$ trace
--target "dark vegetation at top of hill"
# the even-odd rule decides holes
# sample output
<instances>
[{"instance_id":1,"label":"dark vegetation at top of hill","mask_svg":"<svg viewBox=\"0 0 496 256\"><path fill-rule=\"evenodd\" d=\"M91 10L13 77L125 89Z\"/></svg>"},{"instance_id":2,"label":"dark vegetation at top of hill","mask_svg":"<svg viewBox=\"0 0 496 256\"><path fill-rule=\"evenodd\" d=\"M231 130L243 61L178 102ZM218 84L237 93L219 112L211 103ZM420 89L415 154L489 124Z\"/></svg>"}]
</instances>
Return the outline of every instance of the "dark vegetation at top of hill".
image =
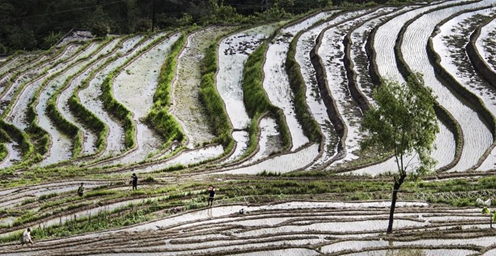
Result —
<instances>
[{"instance_id":1,"label":"dark vegetation at top of hill","mask_svg":"<svg viewBox=\"0 0 496 256\"><path fill-rule=\"evenodd\" d=\"M22 0L0 0L0 54L12 53L17 50L26 50L47 49L59 41L63 35L74 28L89 30L98 35L104 35L108 33L125 34L192 25L253 23L263 21L277 20L321 8L340 5L371 4L388 2L388 0L378 0L374 2L369 0Z\"/></svg>"}]
</instances>

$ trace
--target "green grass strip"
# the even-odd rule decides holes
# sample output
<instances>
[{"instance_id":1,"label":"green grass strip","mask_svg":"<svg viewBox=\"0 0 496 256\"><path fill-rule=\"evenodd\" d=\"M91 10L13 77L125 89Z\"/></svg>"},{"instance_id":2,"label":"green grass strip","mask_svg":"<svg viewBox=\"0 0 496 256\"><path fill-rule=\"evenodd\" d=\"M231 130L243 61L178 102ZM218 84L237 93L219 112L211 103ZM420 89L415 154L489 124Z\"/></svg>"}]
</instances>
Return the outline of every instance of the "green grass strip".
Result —
<instances>
[{"instance_id":1,"label":"green grass strip","mask_svg":"<svg viewBox=\"0 0 496 256\"><path fill-rule=\"evenodd\" d=\"M217 69L217 44L219 40L217 40L209 46L205 53L205 57L202 61L201 69L202 77L199 93L201 103L204 107L208 117L208 122L209 122L213 132L216 136L214 142L219 143L223 146L226 153L230 152L234 146L234 141L231 134L233 128L227 114L224 103L217 90L215 80L215 76Z\"/></svg>"},{"instance_id":2,"label":"green grass strip","mask_svg":"<svg viewBox=\"0 0 496 256\"><path fill-rule=\"evenodd\" d=\"M125 147L128 149L135 147L136 143L135 135L136 129L134 121L132 116L132 112L119 102L113 97L113 81L123 69L138 57L171 35L167 34L156 39L150 43L145 47L136 52L132 57L128 59L120 66L108 75L102 84L102 99L104 107L109 113L115 117L122 123L125 133ZM158 116L162 117L163 115ZM160 124L164 125L163 123Z\"/></svg>"},{"instance_id":3,"label":"green grass strip","mask_svg":"<svg viewBox=\"0 0 496 256\"><path fill-rule=\"evenodd\" d=\"M162 65L158 81L158 86L153 98L154 104L146 119L167 142L174 140L182 141L185 137L181 127L175 119L169 112L169 108L171 101L170 91L171 89L177 67L177 59L186 41L185 33L182 33L180 37L175 41L168 56Z\"/></svg>"},{"instance_id":4,"label":"green grass strip","mask_svg":"<svg viewBox=\"0 0 496 256\"><path fill-rule=\"evenodd\" d=\"M247 113L252 120L249 131L250 135L250 141L245 155L251 153L256 149L258 141L258 120L267 112L276 119L276 120L283 144L282 150L289 148L291 144L291 138L290 133L285 121L285 116L282 110L272 104L269 99L263 87L263 72L262 74L264 59L268 46L267 42L263 42L248 58L244 66L243 75L243 100L246 107Z\"/></svg>"},{"instance_id":5,"label":"green grass strip","mask_svg":"<svg viewBox=\"0 0 496 256\"><path fill-rule=\"evenodd\" d=\"M113 88L112 81L114 80L115 72L110 73L102 84L102 99L104 108L112 115L122 122L125 133L125 147L128 149L133 148L136 144L135 135L135 131L136 127L132 118L132 112L119 102L113 97Z\"/></svg>"}]
</instances>

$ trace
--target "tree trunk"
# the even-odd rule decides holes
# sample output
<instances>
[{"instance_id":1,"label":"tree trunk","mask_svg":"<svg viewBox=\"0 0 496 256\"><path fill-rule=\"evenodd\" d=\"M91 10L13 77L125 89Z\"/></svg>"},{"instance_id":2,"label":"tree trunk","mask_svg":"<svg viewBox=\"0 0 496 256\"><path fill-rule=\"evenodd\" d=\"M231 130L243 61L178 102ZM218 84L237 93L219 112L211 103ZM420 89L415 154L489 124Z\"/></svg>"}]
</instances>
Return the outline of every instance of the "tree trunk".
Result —
<instances>
[{"instance_id":1,"label":"tree trunk","mask_svg":"<svg viewBox=\"0 0 496 256\"><path fill-rule=\"evenodd\" d=\"M394 216L395 206L397 199L397 195L400 187L404 181L405 177L406 179L406 174L401 174L399 179L395 179L394 185L393 188L392 199L391 203L390 210L389 222L387 230L387 234L392 234Z\"/></svg>"}]
</instances>

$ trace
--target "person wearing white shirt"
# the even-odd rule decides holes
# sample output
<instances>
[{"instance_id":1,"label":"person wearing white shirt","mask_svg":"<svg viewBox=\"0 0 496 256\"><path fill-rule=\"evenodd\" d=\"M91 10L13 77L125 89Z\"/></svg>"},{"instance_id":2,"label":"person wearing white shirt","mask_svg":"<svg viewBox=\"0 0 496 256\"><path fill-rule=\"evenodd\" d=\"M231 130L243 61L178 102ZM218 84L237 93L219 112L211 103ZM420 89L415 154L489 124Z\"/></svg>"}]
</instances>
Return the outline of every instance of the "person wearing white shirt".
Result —
<instances>
[{"instance_id":1,"label":"person wearing white shirt","mask_svg":"<svg viewBox=\"0 0 496 256\"><path fill-rule=\"evenodd\" d=\"M22 236L22 245L26 244L28 243L33 244L33 243L30 232L31 232L31 229L29 228L27 228L24 232Z\"/></svg>"}]
</instances>

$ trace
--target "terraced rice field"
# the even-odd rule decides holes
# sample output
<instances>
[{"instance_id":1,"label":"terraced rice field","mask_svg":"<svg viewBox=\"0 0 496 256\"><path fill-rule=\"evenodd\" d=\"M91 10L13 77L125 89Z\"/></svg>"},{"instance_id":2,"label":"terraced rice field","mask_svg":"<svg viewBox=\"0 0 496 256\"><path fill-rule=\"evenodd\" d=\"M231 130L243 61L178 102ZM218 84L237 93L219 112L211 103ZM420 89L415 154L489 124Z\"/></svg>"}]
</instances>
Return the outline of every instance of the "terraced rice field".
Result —
<instances>
[{"instance_id":1,"label":"terraced rice field","mask_svg":"<svg viewBox=\"0 0 496 256\"><path fill-rule=\"evenodd\" d=\"M0 253L8 255L222 255L405 255L496 255L495 231L490 227L489 216L481 215L481 206L469 201L478 197L488 199L496 194L496 183L490 180L496 166L496 60L496 9L494 0L468 1L456 0L393 6L323 10L303 17L253 27L211 26L187 31L163 31L151 34L119 36L90 40L70 36L46 52L18 53L0 60L0 150L2 174L0 204ZM434 172L425 177L425 181L406 187L399 195L393 236L386 236L392 176L396 169L394 159L360 151L360 143L367 135L359 130L363 114L373 105L372 90L385 78L403 82L412 72L420 72L437 99L436 112L440 129L432 155L437 161ZM21 247L15 238L28 226L34 229L35 245ZM211 183L218 188L214 208L205 208L205 189ZM130 192L129 178L133 172L140 177L139 190ZM86 187L85 195L81 198L74 193L82 182Z\"/></svg>"}]
</instances>

